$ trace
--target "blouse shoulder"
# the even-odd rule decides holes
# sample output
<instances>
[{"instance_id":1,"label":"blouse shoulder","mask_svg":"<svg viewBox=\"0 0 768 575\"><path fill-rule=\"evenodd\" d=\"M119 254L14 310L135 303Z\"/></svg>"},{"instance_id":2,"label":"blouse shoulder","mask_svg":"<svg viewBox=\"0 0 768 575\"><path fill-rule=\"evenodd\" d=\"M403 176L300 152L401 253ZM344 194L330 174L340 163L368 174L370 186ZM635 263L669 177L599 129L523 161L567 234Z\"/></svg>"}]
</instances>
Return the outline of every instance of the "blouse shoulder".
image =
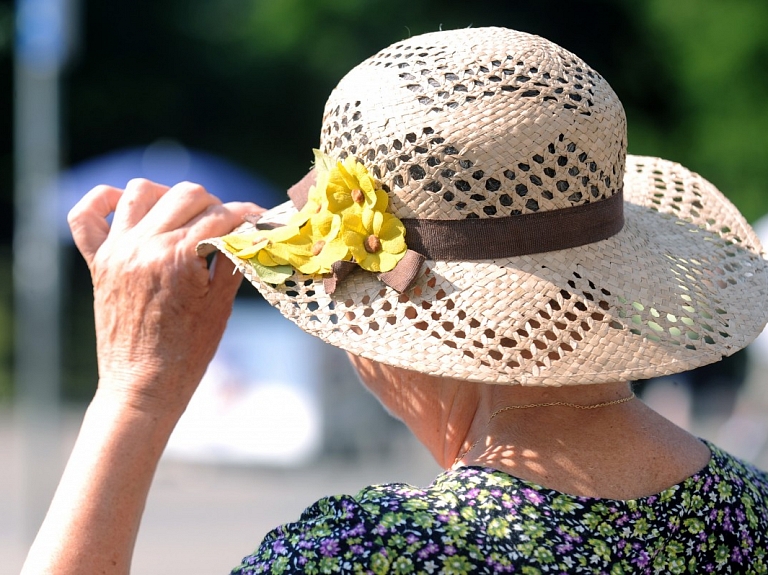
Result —
<instances>
[{"instance_id":1,"label":"blouse shoulder","mask_svg":"<svg viewBox=\"0 0 768 575\"><path fill-rule=\"evenodd\" d=\"M286 524L269 533L254 554L247 556L234 574L316 572L373 573L507 572L545 567L574 573L582 567L599 570L620 564L628 572L644 571L652 566L656 572L674 572L680 564L698 565L707 570L718 570L725 565L740 564L746 573L768 572L768 477L765 473L708 443L712 454L709 463L697 473L658 494L633 500L621 501L572 496L538 486L493 469L468 467L441 473L431 485L421 488L399 483L368 486L355 496L343 495L323 498L306 509L297 522Z\"/></svg>"}]
</instances>

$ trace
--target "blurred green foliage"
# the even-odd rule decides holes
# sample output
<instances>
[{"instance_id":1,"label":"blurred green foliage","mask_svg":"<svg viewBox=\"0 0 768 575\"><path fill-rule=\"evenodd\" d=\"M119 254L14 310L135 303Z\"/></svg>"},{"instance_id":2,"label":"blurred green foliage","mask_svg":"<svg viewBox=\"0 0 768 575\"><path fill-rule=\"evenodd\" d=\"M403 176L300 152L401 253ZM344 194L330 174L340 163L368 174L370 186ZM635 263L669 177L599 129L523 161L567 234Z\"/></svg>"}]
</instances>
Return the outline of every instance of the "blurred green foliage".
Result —
<instances>
[{"instance_id":1,"label":"blurred green foliage","mask_svg":"<svg viewBox=\"0 0 768 575\"><path fill-rule=\"evenodd\" d=\"M675 83L668 87L670 99L676 101L674 122L660 133L652 152L676 160L707 177L728 195L751 222L768 210L767 180L768 172L768 108L766 101L768 82L768 3L745 0L722 2L715 0L648 0L643 15L645 28L666 56L664 64Z\"/></svg>"},{"instance_id":2,"label":"blurred green foliage","mask_svg":"<svg viewBox=\"0 0 768 575\"><path fill-rule=\"evenodd\" d=\"M768 107L763 103L768 73L768 3L754 0L585 0L578 2L554 0L544 3L491 0L470 3L453 0L151 0L111 3L82 0L80 51L64 76L63 95L65 166L122 147L148 144L162 137L226 157L286 188L307 170L317 145L324 100L337 81L355 64L389 44L406 37L443 28L498 25L543 35L575 52L606 76L628 110L630 153L657 155L679 161L711 180L753 221L768 210L765 188L768 177ZM85 268L75 256L68 265L70 290L66 295L64 378L67 397L86 397L95 384L90 286ZM10 242L11 174L11 64L10 41L11 1L0 0L0 241L4 247ZM0 394L10 327L10 296L0 293ZM9 262L1 260L2 277L9 277Z\"/></svg>"}]
</instances>

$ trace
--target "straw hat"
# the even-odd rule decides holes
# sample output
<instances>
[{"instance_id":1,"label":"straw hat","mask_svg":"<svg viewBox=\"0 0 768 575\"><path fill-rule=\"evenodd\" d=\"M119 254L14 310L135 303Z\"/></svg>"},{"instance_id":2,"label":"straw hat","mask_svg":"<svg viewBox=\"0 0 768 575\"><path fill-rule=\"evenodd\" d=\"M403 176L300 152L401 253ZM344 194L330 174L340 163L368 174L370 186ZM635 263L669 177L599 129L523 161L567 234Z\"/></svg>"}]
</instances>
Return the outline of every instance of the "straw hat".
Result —
<instances>
[{"instance_id":1,"label":"straw hat","mask_svg":"<svg viewBox=\"0 0 768 575\"><path fill-rule=\"evenodd\" d=\"M325 108L320 147L332 165L345 160L359 165L388 196L387 212L403 221L410 268L393 280L357 266L344 278L295 273L280 285L262 280L251 263L219 237L202 243L200 254L218 248L229 257L272 305L304 330L352 353L388 364L435 375L489 383L556 386L639 379L679 372L713 362L744 347L760 332L766 322L768 285L762 250L757 237L735 207L711 183L675 163L656 158L626 156L626 121L621 103L606 81L581 59L543 38L498 27L435 32L411 38L386 48L349 72L332 93ZM257 225L266 227L288 223L298 207L289 201L268 212ZM254 224L244 224L235 234L253 234Z\"/></svg>"}]
</instances>

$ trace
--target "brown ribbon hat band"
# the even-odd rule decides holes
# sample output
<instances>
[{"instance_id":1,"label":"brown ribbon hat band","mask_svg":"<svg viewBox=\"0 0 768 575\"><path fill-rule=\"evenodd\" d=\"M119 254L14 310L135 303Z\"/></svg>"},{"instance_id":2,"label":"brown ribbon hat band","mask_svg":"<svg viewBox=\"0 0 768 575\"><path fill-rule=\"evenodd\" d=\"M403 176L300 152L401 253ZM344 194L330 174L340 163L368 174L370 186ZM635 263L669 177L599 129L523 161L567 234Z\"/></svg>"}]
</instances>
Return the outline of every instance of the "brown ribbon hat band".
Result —
<instances>
[{"instance_id":1,"label":"brown ribbon hat band","mask_svg":"<svg viewBox=\"0 0 768 575\"><path fill-rule=\"evenodd\" d=\"M379 275L379 279L400 293L407 290L418 276L421 266L425 260L464 261L495 259L542 253L575 247L607 239L620 231L624 225L622 189L605 200L550 211L494 218L470 218L458 220L445 220L406 218L401 219L406 230L407 254L393 270ZM316 178L314 168L287 192L298 211L306 204L310 188L314 185ZM331 277L324 279L326 293L333 293L338 283L356 267L353 262L338 262L332 269Z\"/></svg>"}]
</instances>

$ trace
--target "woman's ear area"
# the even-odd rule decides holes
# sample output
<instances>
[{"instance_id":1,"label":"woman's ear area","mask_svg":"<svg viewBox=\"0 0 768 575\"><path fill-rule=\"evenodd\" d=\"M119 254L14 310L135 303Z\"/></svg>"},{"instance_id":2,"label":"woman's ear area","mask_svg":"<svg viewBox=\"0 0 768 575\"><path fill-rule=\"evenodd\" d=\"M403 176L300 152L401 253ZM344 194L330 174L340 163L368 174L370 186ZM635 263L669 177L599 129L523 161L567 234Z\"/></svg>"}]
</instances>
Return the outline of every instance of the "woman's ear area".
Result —
<instances>
[{"instance_id":1,"label":"woman's ear area","mask_svg":"<svg viewBox=\"0 0 768 575\"><path fill-rule=\"evenodd\" d=\"M387 373L386 366L378 362L359 356L347 351L347 356L359 379L364 386L378 397L377 389L381 387L385 380L389 379L392 375Z\"/></svg>"}]
</instances>

